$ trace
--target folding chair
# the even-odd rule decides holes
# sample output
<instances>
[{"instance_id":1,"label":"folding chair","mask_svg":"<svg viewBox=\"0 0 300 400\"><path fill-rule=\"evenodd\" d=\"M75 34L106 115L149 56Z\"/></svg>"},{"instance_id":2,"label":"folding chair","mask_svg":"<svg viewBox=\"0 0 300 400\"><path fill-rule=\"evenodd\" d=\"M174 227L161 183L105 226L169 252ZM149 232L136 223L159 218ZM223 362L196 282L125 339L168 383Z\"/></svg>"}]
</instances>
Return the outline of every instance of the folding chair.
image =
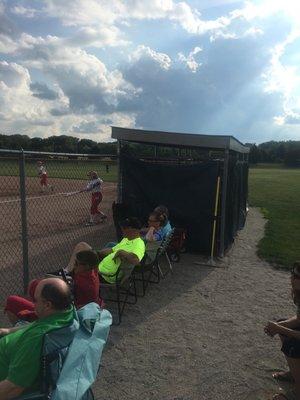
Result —
<instances>
[{"instance_id":1,"label":"folding chair","mask_svg":"<svg viewBox=\"0 0 300 400\"><path fill-rule=\"evenodd\" d=\"M116 323L113 325L120 325L124 309L126 304L136 304L137 300L136 283L135 285L134 272L135 266L123 260L115 274L100 274L100 287L101 295L105 302L112 302L117 303L117 314L118 318ZM115 297L109 297L103 296L103 290L101 289L106 289L115 291ZM103 282L103 278L101 281L101 276L106 277L114 278L114 283ZM134 297L133 301L129 301L128 298L130 296Z\"/></svg>"},{"instance_id":2,"label":"folding chair","mask_svg":"<svg viewBox=\"0 0 300 400\"><path fill-rule=\"evenodd\" d=\"M41 361L41 373L40 390L37 392L20 396L15 400L93 400L94 398L91 386L95 380L99 369L102 352L107 339L112 319L110 313L106 310L101 310L96 303L89 303L77 312L78 320L74 320L72 325L47 333L44 337Z\"/></svg>"},{"instance_id":3,"label":"folding chair","mask_svg":"<svg viewBox=\"0 0 300 400\"><path fill-rule=\"evenodd\" d=\"M149 254L154 252L153 242L149 242L146 246L146 252L144 257L141 263L135 267L135 280L142 282L142 292L141 297L144 297L146 289L149 283L159 283L160 277L164 278L167 274L167 273L164 274L160 265L160 260L163 255L165 255L168 263L169 271L173 271L172 265L169 258L167 253L167 249L172 238L174 230L174 228L163 240L158 246L155 253L154 257ZM136 274L140 274L142 278L137 278ZM148 272L148 278L145 277ZM155 276L153 281L152 276Z\"/></svg>"},{"instance_id":4,"label":"folding chair","mask_svg":"<svg viewBox=\"0 0 300 400\"><path fill-rule=\"evenodd\" d=\"M180 254L186 251L185 246L187 231L185 228L179 228L177 227L173 229L173 235L168 246L167 251L168 256L171 261L178 262L180 259Z\"/></svg>"},{"instance_id":5,"label":"folding chair","mask_svg":"<svg viewBox=\"0 0 300 400\"><path fill-rule=\"evenodd\" d=\"M159 249L158 250L158 268L162 278L164 278L169 272L173 272L173 268L168 254L167 250L173 238L174 234L174 227L170 232L164 239L161 243L161 245ZM165 255L168 265L168 271L165 273L164 274L159 263L160 258L163 256L164 255Z\"/></svg>"}]
</instances>

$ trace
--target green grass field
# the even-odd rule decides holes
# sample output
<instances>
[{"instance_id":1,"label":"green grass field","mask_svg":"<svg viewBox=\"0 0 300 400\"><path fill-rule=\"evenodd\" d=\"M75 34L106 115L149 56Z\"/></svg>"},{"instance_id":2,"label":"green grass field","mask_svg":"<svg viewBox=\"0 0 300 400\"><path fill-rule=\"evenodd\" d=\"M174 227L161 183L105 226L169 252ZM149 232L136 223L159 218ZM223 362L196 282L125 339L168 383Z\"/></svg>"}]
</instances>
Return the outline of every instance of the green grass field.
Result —
<instances>
[{"instance_id":1,"label":"green grass field","mask_svg":"<svg viewBox=\"0 0 300 400\"><path fill-rule=\"evenodd\" d=\"M74 179L87 180L87 172L91 170L96 170L105 181L113 182L117 182L117 166L116 162L112 162L83 160L48 160L46 163L47 171L50 178ZM19 169L18 160L8 159L0 159L0 176L19 176ZM37 170L36 161L28 160L25 164L26 176L31 177L37 177ZM106 172L106 164L109 170L110 171Z\"/></svg>"},{"instance_id":2,"label":"green grass field","mask_svg":"<svg viewBox=\"0 0 300 400\"><path fill-rule=\"evenodd\" d=\"M264 216L268 219L265 236L259 243L258 254L263 258L274 264L287 268L295 261L300 259L300 169L274 168L275 167L268 168L265 166L259 167L251 168L249 172L249 198L250 206L260 207L262 209Z\"/></svg>"}]
</instances>

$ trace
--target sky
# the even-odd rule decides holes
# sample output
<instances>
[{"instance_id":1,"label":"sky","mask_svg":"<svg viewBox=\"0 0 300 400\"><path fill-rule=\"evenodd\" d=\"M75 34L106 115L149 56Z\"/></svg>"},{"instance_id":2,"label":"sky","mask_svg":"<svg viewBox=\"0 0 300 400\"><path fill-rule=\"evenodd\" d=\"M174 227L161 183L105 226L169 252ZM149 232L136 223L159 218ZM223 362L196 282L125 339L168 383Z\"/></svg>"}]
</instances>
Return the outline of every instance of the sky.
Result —
<instances>
[{"instance_id":1,"label":"sky","mask_svg":"<svg viewBox=\"0 0 300 400\"><path fill-rule=\"evenodd\" d=\"M31 137L45 137L62 134L99 141L110 141L111 125L130 128L206 134L231 135L243 142L259 143L272 140L300 140L300 2L293 0L236 1L232 0L88 0L0 0L0 134L25 134Z\"/></svg>"}]
</instances>

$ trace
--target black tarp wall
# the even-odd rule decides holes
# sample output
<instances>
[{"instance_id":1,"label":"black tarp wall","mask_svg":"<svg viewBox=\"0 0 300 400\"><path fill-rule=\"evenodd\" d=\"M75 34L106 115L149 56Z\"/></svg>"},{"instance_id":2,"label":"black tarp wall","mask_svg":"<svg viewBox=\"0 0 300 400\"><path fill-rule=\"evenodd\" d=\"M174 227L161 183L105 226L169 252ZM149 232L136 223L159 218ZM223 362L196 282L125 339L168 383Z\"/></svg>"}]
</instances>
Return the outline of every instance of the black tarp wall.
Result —
<instances>
[{"instance_id":1,"label":"black tarp wall","mask_svg":"<svg viewBox=\"0 0 300 400\"><path fill-rule=\"evenodd\" d=\"M176 164L166 160L162 164L157 160L144 160L122 154L120 160L122 167L122 203L128 208L130 213L138 217L146 224L148 215L157 205L162 204L169 208L171 223L175 226L185 227L187 231L187 250L198 252L209 255L211 246L211 237L216 191L217 178L219 173L219 161L200 162L192 165Z\"/></svg>"}]
</instances>

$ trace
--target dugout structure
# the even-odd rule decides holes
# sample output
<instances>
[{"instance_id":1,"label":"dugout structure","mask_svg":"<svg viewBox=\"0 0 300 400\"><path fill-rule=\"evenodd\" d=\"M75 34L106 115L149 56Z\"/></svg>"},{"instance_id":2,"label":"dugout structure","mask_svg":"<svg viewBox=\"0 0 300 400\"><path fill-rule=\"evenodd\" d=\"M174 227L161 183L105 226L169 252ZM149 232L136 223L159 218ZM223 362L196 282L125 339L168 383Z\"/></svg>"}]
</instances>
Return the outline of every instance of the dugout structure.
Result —
<instances>
[{"instance_id":1,"label":"dugout structure","mask_svg":"<svg viewBox=\"0 0 300 400\"><path fill-rule=\"evenodd\" d=\"M169 208L171 224L187 229L187 241L186 246L188 251L214 256L223 256L225 252L233 242L238 230L244 226L247 212L248 178L248 159L249 149L232 136L178 133L142 130L112 127L112 138L118 141L119 166L118 175L118 203L146 223L149 214L156 205L163 204Z\"/></svg>"}]
</instances>

